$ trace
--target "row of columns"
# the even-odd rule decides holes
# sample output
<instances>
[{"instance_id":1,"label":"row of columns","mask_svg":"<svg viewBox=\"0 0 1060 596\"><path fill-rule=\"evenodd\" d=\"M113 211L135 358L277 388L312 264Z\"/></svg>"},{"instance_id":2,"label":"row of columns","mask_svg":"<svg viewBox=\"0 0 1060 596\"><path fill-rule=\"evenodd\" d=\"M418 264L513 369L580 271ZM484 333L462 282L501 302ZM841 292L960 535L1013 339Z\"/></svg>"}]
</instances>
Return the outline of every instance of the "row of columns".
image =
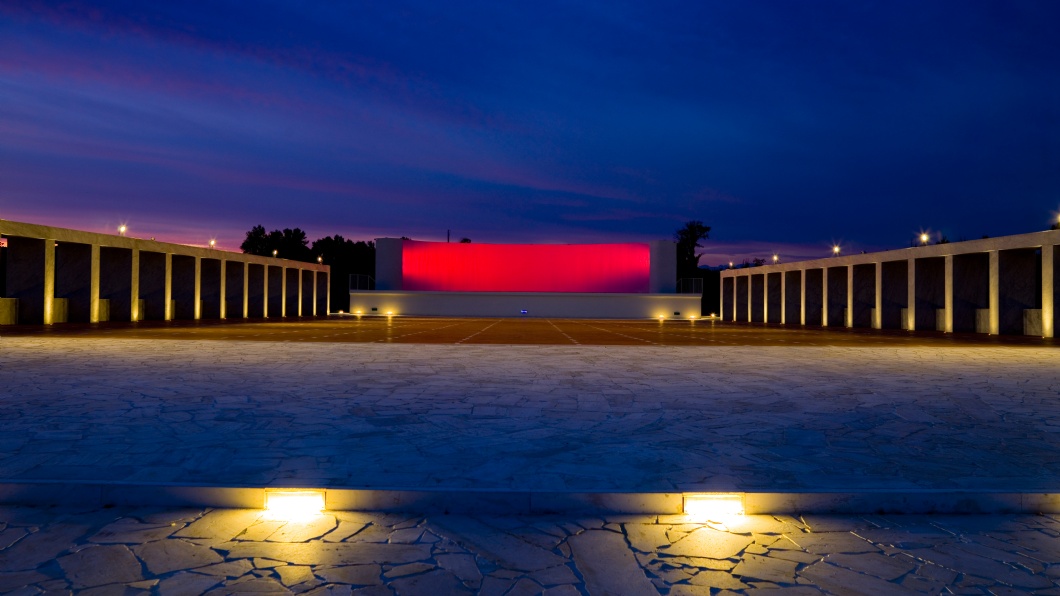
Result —
<instances>
[{"instance_id":1,"label":"row of columns","mask_svg":"<svg viewBox=\"0 0 1060 596\"><path fill-rule=\"evenodd\" d=\"M1057 245L1040 247L989 251L870 263L855 263L774 271L741 270L722 278L722 314L727 320L786 324L931 330L999 334L1023 334L1053 337L1055 333L1057 292L1055 281Z\"/></svg>"},{"instance_id":2,"label":"row of columns","mask_svg":"<svg viewBox=\"0 0 1060 596\"><path fill-rule=\"evenodd\" d=\"M329 306L329 272L295 266L255 263L227 258L234 253L219 252L217 257L163 252L25 237L6 236L4 299L0 299L0 307L16 313L7 323L42 324L70 321L82 322L192 319L262 318L327 314Z\"/></svg>"}]
</instances>

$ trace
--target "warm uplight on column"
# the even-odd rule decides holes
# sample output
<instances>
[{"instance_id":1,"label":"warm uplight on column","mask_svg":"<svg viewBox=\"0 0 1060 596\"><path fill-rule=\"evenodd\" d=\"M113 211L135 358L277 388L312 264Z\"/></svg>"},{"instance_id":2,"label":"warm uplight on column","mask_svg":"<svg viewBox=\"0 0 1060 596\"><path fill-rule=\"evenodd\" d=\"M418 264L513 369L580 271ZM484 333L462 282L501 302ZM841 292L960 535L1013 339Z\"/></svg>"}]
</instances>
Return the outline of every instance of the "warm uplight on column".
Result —
<instances>
[{"instance_id":1,"label":"warm uplight on column","mask_svg":"<svg viewBox=\"0 0 1060 596\"><path fill-rule=\"evenodd\" d=\"M124 236L127 230L127 226L125 224L121 224L118 228L119 235Z\"/></svg>"},{"instance_id":2,"label":"warm uplight on column","mask_svg":"<svg viewBox=\"0 0 1060 596\"><path fill-rule=\"evenodd\" d=\"M711 521L730 524L740 520L744 514L743 498L742 494L708 493L684 495L684 513L697 521Z\"/></svg>"},{"instance_id":3,"label":"warm uplight on column","mask_svg":"<svg viewBox=\"0 0 1060 596\"><path fill-rule=\"evenodd\" d=\"M319 490L266 490L265 495L265 507L268 518L279 521L305 521L319 515L325 507L324 492Z\"/></svg>"}]
</instances>

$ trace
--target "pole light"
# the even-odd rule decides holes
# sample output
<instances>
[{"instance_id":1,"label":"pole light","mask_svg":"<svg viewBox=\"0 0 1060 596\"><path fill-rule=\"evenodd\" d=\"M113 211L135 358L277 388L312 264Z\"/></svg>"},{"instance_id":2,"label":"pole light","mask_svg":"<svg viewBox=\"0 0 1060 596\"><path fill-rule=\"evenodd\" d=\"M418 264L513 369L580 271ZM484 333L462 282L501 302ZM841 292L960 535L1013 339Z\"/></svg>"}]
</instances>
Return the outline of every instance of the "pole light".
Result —
<instances>
[{"instance_id":1,"label":"pole light","mask_svg":"<svg viewBox=\"0 0 1060 596\"><path fill-rule=\"evenodd\" d=\"M774 254L772 257L773 263L775 264L779 263L779 256L778 254Z\"/></svg>"},{"instance_id":2,"label":"pole light","mask_svg":"<svg viewBox=\"0 0 1060 596\"><path fill-rule=\"evenodd\" d=\"M929 241L930 236L926 233L921 233L920 236L920 241L922 245L927 245Z\"/></svg>"},{"instance_id":3,"label":"pole light","mask_svg":"<svg viewBox=\"0 0 1060 596\"><path fill-rule=\"evenodd\" d=\"M210 239L209 244L209 245L211 249L215 248L216 244L216 240L214 239Z\"/></svg>"},{"instance_id":4,"label":"pole light","mask_svg":"<svg viewBox=\"0 0 1060 596\"><path fill-rule=\"evenodd\" d=\"M124 236L126 232L127 228L125 224L121 224L118 228L119 235Z\"/></svg>"},{"instance_id":5,"label":"pole light","mask_svg":"<svg viewBox=\"0 0 1060 596\"><path fill-rule=\"evenodd\" d=\"M729 265L730 269L734 268L734 264L733 262L729 262Z\"/></svg>"},{"instance_id":6,"label":"pole light","mask_svg":"<svg viewBox=\"0 0 1060 596\"><path fill-rule=\"evenodd\" d=\"M832 251L835 256L839 256L841 250L840 246L837 244L832 246Z\"/></svg>"},{"instance_id":7,"label":"pole light","mask_svg":"<svg viewBox=\"0 0 1060 596\"><path fill-rule=\"evenodd\" d=\"M279 256L278 255L278 250L273 250L272 252L272 256L275 257Z\"/></svg>"},{"instance_id":8,"label":"pole light","mask_svg":"<svg viewBox=\"0 0 1060 596\"><path fill-rule=\"evenodd\" d=\"M318 256L317 259L318 264L322 264L323 259L322 256Z\"/></svg>"}]
</instances>

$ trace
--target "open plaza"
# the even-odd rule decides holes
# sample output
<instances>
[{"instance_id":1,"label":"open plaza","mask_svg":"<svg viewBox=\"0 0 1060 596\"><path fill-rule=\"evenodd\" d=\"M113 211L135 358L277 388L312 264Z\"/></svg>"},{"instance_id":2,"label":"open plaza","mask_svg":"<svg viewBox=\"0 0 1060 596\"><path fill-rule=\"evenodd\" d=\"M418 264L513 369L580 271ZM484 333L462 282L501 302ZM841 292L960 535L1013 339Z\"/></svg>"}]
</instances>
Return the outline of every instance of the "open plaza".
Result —
<instances>
[{"instance_id":1,"label":"open plaza","mask_svg":"<svg viewBox=\"0 0 1060 596\"><path fill-rule=\"evenodd\" d=\"M1055 340L1020 336L812 328L699 320L498 319L337 316L276 321L174 321L5 327L0 335L0 518L0 591L186 594L256 592L400 594L709 594L781 589L793 594L1056 593L1060 579L1060 409ZM325 511L300 520L276 519L263 509L265 494L282 489L315 489L325 497ZM698 495L734 497L746 514L688 508Z\"/></svg>"}]
</instances>

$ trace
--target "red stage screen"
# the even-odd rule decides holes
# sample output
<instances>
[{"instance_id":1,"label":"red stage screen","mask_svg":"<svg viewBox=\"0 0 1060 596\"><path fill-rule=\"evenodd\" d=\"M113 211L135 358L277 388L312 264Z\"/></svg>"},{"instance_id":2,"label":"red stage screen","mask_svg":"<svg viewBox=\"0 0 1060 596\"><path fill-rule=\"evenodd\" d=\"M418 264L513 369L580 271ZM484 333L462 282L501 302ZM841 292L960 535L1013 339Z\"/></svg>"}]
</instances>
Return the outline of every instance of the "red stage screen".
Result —
<instances>
[{"instance_id":1,"label":"red stage screen","mask_svg":"<svg viewBox=\"0 0 1060 596\"><path fill-rule=\"evenodd\" d=\"M411 291L510 292L647 293L649 288L650 256L649 245L636 243L614 244L552 245L447 243L403 241L403 290Z\"/></svg>"}]
</instances>

